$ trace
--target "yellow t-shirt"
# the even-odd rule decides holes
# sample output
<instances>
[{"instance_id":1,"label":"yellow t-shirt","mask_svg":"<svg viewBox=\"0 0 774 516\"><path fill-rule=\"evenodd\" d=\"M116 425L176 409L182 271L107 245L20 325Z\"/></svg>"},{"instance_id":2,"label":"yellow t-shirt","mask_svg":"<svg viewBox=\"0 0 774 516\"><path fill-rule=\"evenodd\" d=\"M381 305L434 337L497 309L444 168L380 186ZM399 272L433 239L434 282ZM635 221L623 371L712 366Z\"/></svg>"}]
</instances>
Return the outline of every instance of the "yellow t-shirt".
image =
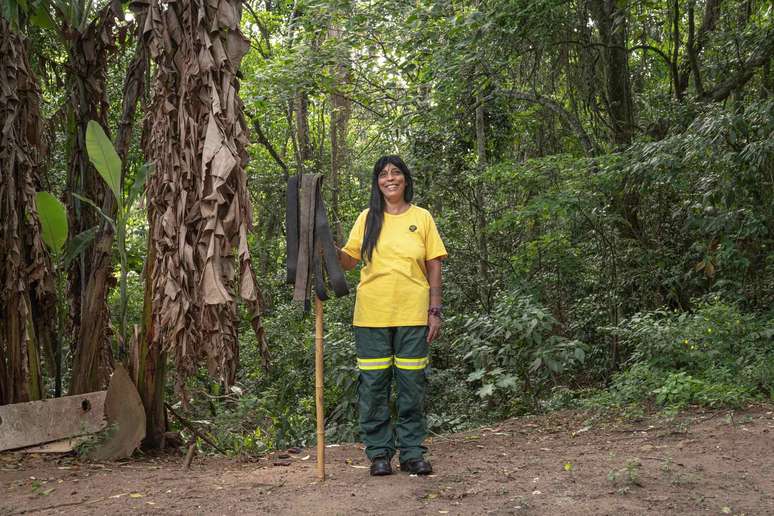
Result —
<instances>
[{"instance_id":1,"label":"yellow t-shirt","mask_svg":"<svg viewBox=\"0 0 774 516\"><path fill-rule=\"evenodd\" d=\"M362 269L356 297L353 326L366 327L420 326L428 324L429 286L426 275L426 261L448 256L431 214L425 209L412 205L407 210L397 216L384 212L384 222L370 261L365 263ZM360 260L367 213L367 208L358 217L342 250L355 259Z\"/></svg>"}]
</instances>

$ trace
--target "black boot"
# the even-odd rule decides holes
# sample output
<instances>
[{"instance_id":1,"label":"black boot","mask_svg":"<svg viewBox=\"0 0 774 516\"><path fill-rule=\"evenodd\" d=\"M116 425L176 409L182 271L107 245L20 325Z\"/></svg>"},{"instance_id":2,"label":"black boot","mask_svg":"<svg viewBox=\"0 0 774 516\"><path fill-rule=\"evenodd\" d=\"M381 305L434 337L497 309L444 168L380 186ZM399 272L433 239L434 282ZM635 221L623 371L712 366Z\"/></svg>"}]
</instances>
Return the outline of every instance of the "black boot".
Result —
<instances>
[{"instance_id":1,"label":"black boot","mask_svg":"<svg viewBox=\"0 0 774 516\"><path fill-rule=\"evenodd\" d=\"M430 462L424 459L420 458L421 459L412 459L405 462L402 462L400 466L401 470L407 472L411 474L424 475L430 475L433 471Z\"/></svg>"},{"instance_id":2,"label":"black boot","mask_svg":"<svg viewBox=\"0 0 774 516\"><path fill-rule=\"evenodd\" d=\"M392 470L390 461L388 458L381 456L374 458L370 468L370 472L371 476L383 476L392 474Z\"/></svg>"}]
</instances>

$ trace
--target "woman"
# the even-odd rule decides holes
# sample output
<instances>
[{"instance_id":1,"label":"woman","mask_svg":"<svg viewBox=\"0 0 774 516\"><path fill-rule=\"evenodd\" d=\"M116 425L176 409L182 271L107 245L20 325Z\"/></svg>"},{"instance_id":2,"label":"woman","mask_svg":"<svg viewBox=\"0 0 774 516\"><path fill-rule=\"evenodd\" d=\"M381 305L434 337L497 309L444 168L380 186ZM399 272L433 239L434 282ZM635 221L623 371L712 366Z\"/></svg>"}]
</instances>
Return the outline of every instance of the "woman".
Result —
<instances>
[{"instance_id":1,"label":"woman","mask_svg":"<svg viewBox=\"0 0 774 516\"><path fill-rule=\"evenodd\" d=\"M399 156L384 156L374 166L369 207L359 215L352 229L347 244L339 251L339 259L343 268L350 271L362 258L364 263L358 288L353 322L359 369L359 419L367 456L371 461L370 474L376 476L392 474L391 461L398 445L401 470L420 475L431 474L432 466L423 458L427 448L422 444L427 434L424 407L429 344L439 335L441 324L441 260L448 255L430 212L412 204L413 182L410 170ZM394 431L390 422L389 400L393 375L397 383L397 420Z\"/></svg>"}]
</instances>

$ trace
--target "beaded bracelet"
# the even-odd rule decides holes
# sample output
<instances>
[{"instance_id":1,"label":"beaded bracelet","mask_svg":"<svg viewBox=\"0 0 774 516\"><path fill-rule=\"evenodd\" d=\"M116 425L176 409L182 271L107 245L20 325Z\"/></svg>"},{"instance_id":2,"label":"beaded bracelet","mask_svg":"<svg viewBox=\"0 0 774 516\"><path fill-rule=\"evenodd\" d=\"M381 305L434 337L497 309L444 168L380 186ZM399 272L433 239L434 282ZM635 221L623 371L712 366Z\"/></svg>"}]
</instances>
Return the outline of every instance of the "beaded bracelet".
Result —
<instances>
[{"instance_id":1,"label":"beaded bracelet","mask_svg":"<svg viewBox=\"0 0 774 516\"><path fill-rule=\"evenodd\" d=\"M428 315L431 315L440 318L442 317L442 307L440 306L430 306L428 310Z\"/></svg>"}]
</instances>

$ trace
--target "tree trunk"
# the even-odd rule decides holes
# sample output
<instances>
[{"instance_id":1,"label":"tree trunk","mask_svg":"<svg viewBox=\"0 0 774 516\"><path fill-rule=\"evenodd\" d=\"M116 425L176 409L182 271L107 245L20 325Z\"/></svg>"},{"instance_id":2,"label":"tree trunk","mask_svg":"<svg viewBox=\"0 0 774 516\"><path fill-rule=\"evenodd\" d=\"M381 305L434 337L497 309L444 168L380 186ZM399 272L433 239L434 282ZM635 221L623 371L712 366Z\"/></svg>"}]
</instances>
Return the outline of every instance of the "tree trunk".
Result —
<instances>
[{"instance_id":1,"label":"tree trunk","mask_svg":"<svg viewBox=\"0 0 774 516\"><path fill-rule=\"evenodd\" d=\"M305 91L300 91L295 97L293 103L295 119L296 133L296 138L298 149L299 170L303 172L305 168L306 162L312 159L312 149L310 141L308 119L308 97Z\"/></svg>"},{"instance_id":2,"label":"tree trunk","mask_svg":"<svg viewBox=\"0 0 774 516\"><path fill-rule=\"evenodd\" d=\"M332 193L331 206L335 228L335 239L342 245L344 240L344 234L340 214L339 198L340 188L340 177L346 167L348 157L347 150L347 143L348 125L351 114L351 101L341 93L350 81L349 50L340 54L334 67L334 88L331 94L331 175L330 180ZM333 38L338 38L340 31L334 27L328 34Z\"/></svg>"},{"instance_id":3,"label":"tree trunk","mask_svg":"<svg viewBox=\"0 0 774 516\"><path fill-rule=\"evenodd\" d=\"M693 73L695 81L700 68L700 55L706 43L708 35L715 30L720 16L721 5L723 0L707 0L704 5L704 11L702 17L702 22L697 34L692 36L692 30L689 26L689 35L690 39L687 43L686 54L679 67L679 79L677 89L676 98L680 98L684 94L688 87L690 77ZM695 1L691 0L688 5L689 13L689 24L693 24L692 17ZM702 94L698 93L699 88L704 88L697 83L697 93L701 98Z\"/></svg>"},{"instance_id":4,"label":"tree trunk","mask_svg":"<svg viewBox=\"0 0 774 516\"><path fill-rule=\"evenodd\" d=\"M162 350L156 338L155 319L152 312L154 295L153 286L153 267L156 260L155 249L151 241L153 233L152 226L148 238L148 250L149 254L144 271L144 298L142 328L139 339L136 343L137 369L131 372L142 400L146 415L146 434L142 445L144 449L158 449L162 447L164 433L167 428L164 410L164 391L166 367L166 354ZM149 212L149 219L154 219Z\"/></svg>"},{"instance_id":5,"label":"tree trunk","mask_svg":"<svg viewBox=\"0 0 774 516\"><path fill-rule=\"evenodd\" d=\"M699 64L695 40L695 0L689 0L688 7L688 20L689 24L688 33L688 40L686 46L690 68L693 76L697 97L704 97L704 91L701 72Z\"/></svg>"},{"instance_id":6,"label":"tree trunk","mask_svg":"<svg viewBox=\"0 0 774 516\"><path fill-rule=\"evenodd\" d=\"M474 189L473 195L475 199L477 242L479 257L479 286L480 298L484 306L488 306L488 297L490 282L488 265L489 261L488 245L486 232L487 222L485 208L487 204L483 180L479 187ZM479 174L483 173L487 167L485 126L484 107L480 95L476 97L477 103L475 114L476 145Z\"/></svg>"},{"instance_id":7,"label":"tree trunk","mask_svg":"<svg viewBox=\"0 0 774 516\"><path fill-rule=\"evenodd\" d=\"M112 254L113 232L111 225L105 224L97 236L96 245L92 248L91 274L87 282L87 287L82 298L82 317L79 334L79 339L73 359L70 395L92 392L106 388L113 368L113 358L108 333L109 316L107 304L107 295L114 282L112 274ZM114 206L112 202L106 201L107 206Z\"/></svg>"},{"instance_id":8,"label":"tree trunk","mask_svg":"<svg viewBox=\"0 0 774 516\"><path fill-rule=\"evenodd\" d=\"M112 271L112 254L113 228L101 220L93 208L84 205L74 197L70 196L71 237L96 226L100 227L93 244L86 249L70 269L70 292L74 355L69 394L90 392L106 388L112 368L112 362L107 295L114 282ZM95 120L108 132L107 68L110 54L114 49L114 32L116 16L123 15L108 4L81 34L73 29L67 31L73 38L69 51L68 67L73 85L70 103L74 118L75 134L71 152L68 191L75 192L92 200L110 217L115 217L115 202L105 183L90 163L85 144L86 128L89 120Z\"/></svg>"},{"instance_id":9,"label":"tree trunk","mask_svg":"<svg viewBox=\"0 0 774 516\"><path fill-rule=\"evenodd\" d=\"M145 120L143 147L153 170L147 189L153 263L146 272L152 278L151 321L146 323L149 357L166 350L174 357L177 375L177 391L186 401L185 381L198 370L201 361L206 361L210 374L227 385L234 381L239 352L236 328L236 295L247 304L259 343L265 343L260 322L260 295L252 268L247 238L252 222L244 169L248 156L245 149L248 141L236 74L249 45L238 29L241 16L240 0L181 0L167 4L150 3L145 35L148 39L150 55L157 65L152 102Z\"/></svg>"},{"instance_id":10,"label":"tree trunk","mask_svg":"<svg viewBox=\"0 0 774 516\"><path fill-rule=\"evenodd\" d=\"M39 170L41 159L41 124L39 87L29 65L25 38L12 30L4 18L0 18L0 99L0 177L0 404L14 403L40 399L44 396L40 360L40 340L50 345L55 335L56 297L51 263L43 242L35 201L36 190L40 187ZM54 311L42 318L34 317L34 307L45 307ZM45 353L50 362L49 369L54 370L53 349L46 349Z\"/></svg>"},{"instance_id":11,"label":"tree trunk","mask_svg":"<svg viewBox=\"0 0 774 516\"><path fill-rule=\"evenodd\" d=\"M136 19L136 44L133 58L129 65L127 75L123 86L122 115L118 125L115 148L122 164L120 180L121 189L123 193L129 161L128 156L137 105L145 89L148 66L148 51L143 32L147 11L146 7L135 13ZM127 276L126 263L122 262L122 272L120 284L120 306L119 310L120 324L119 359L126 360L128 331L127 326L127 303L126 280ZM119 248L125 251L126 241L126 232L124 231L123 238L119 235ZM125 210L131 210L132 206L125 206ZM140 181L139 177L135 176L135 182Z\"/></svg>"},{"instance_id":12,"label":"tree trunk","mask_svg":"<svg viewBox=\"0 0 774 516\"><path fill-rule=\"evenodd\" d=\"M680 31L680 17L679 0L673 0L672 7L672 56L671 60L672 74L676 99L679 102L683 100L684 92L681 86L680 71L678 66L679 54L679 50L681 42Z\"/></svg>"},{"instance_id":13,"label":"tree trunk","mask_svg":"<svg viewBox=\"0 0 774 516\"><path fill-rule=\"evenodd\" d=\"M602 53L605 71L605 87L607 107L612 129L613 142L618 145L628 145L633 137L635 128L632 96L630 86L630 75L628 63L627 39L627 29L628 23L624 5L619 7L617 0L590 0L590 11L599 31L600 38L604 46Z\"/></svg>"},{"instance_id":14,"label":"tree trunk","mask_svg":"<svg viewBox=\"0 0 774 516\"><path fill-rule=\"evenodd\" d=\"M115 149L122 161L123 168L121 178L123 187L128 161L128 156L137 105L144 92L146 84L145 80L148 69L148 52L147 45L143 37L143 28L145 24L146 13L144 9L143 11L135 13L137 32L136 36L137 40L134 56L129 66L123 89L122 114L118 127L115 143Z\"/></svg>"}]
</instances>

